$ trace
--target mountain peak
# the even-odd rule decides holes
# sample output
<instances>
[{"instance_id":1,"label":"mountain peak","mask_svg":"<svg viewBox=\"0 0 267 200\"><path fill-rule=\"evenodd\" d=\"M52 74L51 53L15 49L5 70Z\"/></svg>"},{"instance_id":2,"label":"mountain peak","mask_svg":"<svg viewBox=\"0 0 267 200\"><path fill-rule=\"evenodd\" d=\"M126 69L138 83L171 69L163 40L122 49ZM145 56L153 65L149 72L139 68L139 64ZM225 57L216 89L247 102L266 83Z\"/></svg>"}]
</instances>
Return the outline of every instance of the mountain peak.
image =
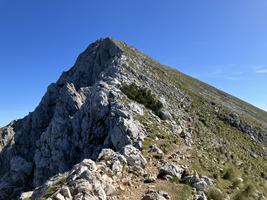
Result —
<instances>
[{"instance_id":1,"label":"mountain peak","mask_svg":"<svg viewBox=\"0 0 267 200\"><path fill-rule=\"evenodd\" d=\"M118 41L109 37L100 39L89 45L87 49L79 55L75 64L71 69L63 73L58 82L59 85L63 85L67 82L74 82L75 86L82 87L93 85L98 78L99 75L108 68L113 61L121 56L123 52L121 42Z\"/></svg>"},{"instance_id":2,"label":"mountain peak","mask_svg":"<svg viewBox=\"0 0 267 200\"><path fill-rule=\"evenodd\" d=\"M185 199L205 199L210 189L221 194L231 194L228 199L237 199L234 195L243 191L247 191L246 187L250 182L257 186L257 194L265 195L264 181L265 176L267 151L267 113L197 80L164 66L124 43L111 38L102 38L93 43L80 55L72 68L62 74L58 81L50 85L41 102L35 110L23 119L15 121L6 127L0 129L0 199L16 199L23 192L20 199L74 199L142 199L177 199L186 194ZM235 180L242 180L236 188L225 186L224 181L229 185L237 184ZM168 193L149 190L151 184L160 191L166 189ZM238 174L234 173L238 168Z\"/></svg>"},{"instance_id":3,"label":"mountain peak","mask_svg":"<svg viewBox=\"0 0 267 200\"><path fill-rule=\"evenodd\" d=\"M121 42L110 37L105 37L107 38L101 38L97 40L93 43L89 45L89 46L82 54L84 53L85 54L91 53L95 51L97 51L100 53L97 55L102 56L103 61L105 61L105 58L108 58L116 56L121 54L123 50L121 47ZM105 55L102 55L103 54Z\"/></svg>"}]
</instances>

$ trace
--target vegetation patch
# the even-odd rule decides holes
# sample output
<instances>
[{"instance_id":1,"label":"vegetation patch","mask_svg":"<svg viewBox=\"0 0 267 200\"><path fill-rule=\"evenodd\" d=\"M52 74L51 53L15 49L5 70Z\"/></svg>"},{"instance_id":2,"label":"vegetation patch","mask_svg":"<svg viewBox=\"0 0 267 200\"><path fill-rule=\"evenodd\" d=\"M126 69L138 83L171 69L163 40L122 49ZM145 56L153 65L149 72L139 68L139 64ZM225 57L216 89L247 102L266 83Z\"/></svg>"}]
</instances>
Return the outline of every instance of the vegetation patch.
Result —
<instances>
[{"instance_id":1,"label":"vegetation patch","mask_svg":"<svg viewBox=\"0 0 267 200\"><path fill-rule=\"evenodd\" d=\"M237 179L238 177L238 173L236 169L232 167L230 167L226 169L224 174L223 177L223 178L231 181Z\"/></svg>"},{"instance_id":2,"label":"vegetation patch","mask_svg":"<svg viewBox=\"0 0 267 200\"><path fill-rule=\"evenodd\" d=\"M245 186L245 188L235 196L234 200L243 200L252 199L253 197L254 192L255 194L255 188L252 184L248 184L250 185Z\"/></svg>"},{"instance_id":3,"label":"vegetation patch","mask_svg":"<svg viewBox=\"0 0 267 200\"><path fill-rule=\"evenodd\" d=\"M48 199L48 198L53 196L66 182L66 180L64 176L57 184L49 186L46 190L41 199L42 200Z\"/></svg>"},{"instance_id":4,"label":"vegetation patch","mask_svg":"<svg viewBox=\"0 0 267 200\"><path fill-rule=\"evenodd\" d=\"M206 193L207 193L207 196L208 200L223 200L225 199L223 194L222 193L222 192L215 188L209 188Z\"/></svg>"},{"instance_id":5,"label":"vegetation patch","mask_svg":"<svg viewBox=\"0 0 267 200\"><path fill-rule=\"evenodd\" d=\"M162 190L167 192L173 198L171 199L178 200L185 200L192 199L192 188L190 186L176 183L168 182L164 181L164 182L159 183L156 185L156 189L158 190Z\"/></svg>"},{"instance_id":6,"label":"vegetation patch","mask_svg":"<svg viewBox=\"0 0 267 200\"><path fill-rule=\"evenodd\" d=\"M151 110L158 116L163 106L162 104L150 90L146 88L139 87L135 84L133 83L129 85L123 85L121 89L122 91L128 98L137 102L144 105L147 108Z\"/></svg>"}]
</instances>

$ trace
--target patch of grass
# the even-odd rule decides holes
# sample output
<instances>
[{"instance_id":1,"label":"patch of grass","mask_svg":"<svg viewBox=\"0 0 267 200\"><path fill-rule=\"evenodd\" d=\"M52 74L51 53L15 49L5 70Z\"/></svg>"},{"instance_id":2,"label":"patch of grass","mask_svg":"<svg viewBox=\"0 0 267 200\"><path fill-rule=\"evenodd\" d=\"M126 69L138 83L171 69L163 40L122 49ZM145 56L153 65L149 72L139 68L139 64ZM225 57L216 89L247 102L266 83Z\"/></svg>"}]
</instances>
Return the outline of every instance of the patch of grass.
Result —
<instances>
[{"instance_id":1,"label":"patch of grass","mask_svg":"<svg viewBox=\"0 0 267 200\"><path fill-rule=\"evenodd\" d=\"M180 179L177 177L175 176L171 178L170 181L170 182L175 183L180 183Z\"/></svg>"},{"instance_id":2,"label":"patch of grass","mask_svg":"<svg viewBox=\"0 0 267 200\"><path fill-rule=\"evenodd\" d=\"M157 190L161 190L165 191L171 196L173 200L185 200L192 199L192 188L190 186L186 185L169 182L165 181L157 184L156 187Z\"/></svg>"},{"instance_id":3,"label":"patch of grass","mask_svg":"<svg viewBox=\"0 0 267 200\"><path fill-rule=\"evenodd\" d=\"M179 200L187 200L192 198L192 188L190 186L186 185L184 185L180 191L180 197L176 199Z\"/></svg>"},{"instance_id":4,"label":"patch of grass","mask_svg":"<svg viewBox=\"0 0 267 200\"><path fill-rule=\"evenodd\" d=\"M224 194L228 193L233 195L237 193L237 188L243 188L244 183L240 184L238 178L242 176L243 180L248 179L254 183L259 191L260 192L265 194L264 191L262 173L267 170L266 159L259 155L262 155L263 151L260 145L252 141L248 136L221 120L220 113L224 114L229 112L225 109L218 108L216 112L214 110L209 104L201 101L195 101L195 106L191 112L196 112L200 120L194 124L193 140L197 141L194 147L194 152L192 164L193 169L200 173L211 177L215 174L214 178L216 185ZM259 156L255 158L251 156L251 152Z\"/></svg>"},{"instance_id":5,"label":"patch of grass","mask_svg":"<svg viewBox=\"0 0 267 200\"><path fill-rule=\"evenodd\" d=\"M215 188L209 188L206 193L207 195L208 200L223 200L225 199L223 194L222 193L222 192Z\"/></svg>"},{"instance_id":6,"label":"patch of grass","mask_svg":"<svg viewBox=\"0 0 267 200\"><path fill-rule=\"evenodd\" d=\"M171 151L175 146L176 145L180 143L180 139L176 136L159 129L156 127L154 127L154 129L150 131L152 131L144 141L143 145L143 149L144 149L148 150L151 145L156 144L165 154Z\"/></svg>"},{"instance_id":7,"label":"patch of grass","mask_svg":"<svg viewBox=\"0 0 267 200\"><path fill-rule=\"evenodd\" d=\"M255 187L251 184L247 184L249 185L246 185L244 189L235 196L234 200L247 200L251 198L254 198L252 197L255 192Z\"/></svg>"}]
</instances>

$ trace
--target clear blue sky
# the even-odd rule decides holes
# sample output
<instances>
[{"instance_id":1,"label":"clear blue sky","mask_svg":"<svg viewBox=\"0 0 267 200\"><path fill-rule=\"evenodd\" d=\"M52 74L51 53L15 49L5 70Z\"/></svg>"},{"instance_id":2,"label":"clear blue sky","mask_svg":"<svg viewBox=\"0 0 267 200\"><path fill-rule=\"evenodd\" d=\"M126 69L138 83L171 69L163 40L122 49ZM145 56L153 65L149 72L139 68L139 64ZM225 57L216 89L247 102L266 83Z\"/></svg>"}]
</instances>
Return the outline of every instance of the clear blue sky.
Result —
<instances>
[{"instance_id":1,"label":"clear blue sky","mask_svg":"<svg viewBox=\"0 0 267 200\"><path fill-rule=\"evenodd\" d=\"M138 48L162 63L167 64L249 102L257 106L267 110L267 0L170 0L166 1L158 0L74 0L0 0L0 93L0 126L7 124L10 120L24 116L35 108L51 82L55 82L60 75L62 71L71 67L79 53L85 49L89 44L99 38L109 36L122 40Z\"/></svg>"}]
</instances>

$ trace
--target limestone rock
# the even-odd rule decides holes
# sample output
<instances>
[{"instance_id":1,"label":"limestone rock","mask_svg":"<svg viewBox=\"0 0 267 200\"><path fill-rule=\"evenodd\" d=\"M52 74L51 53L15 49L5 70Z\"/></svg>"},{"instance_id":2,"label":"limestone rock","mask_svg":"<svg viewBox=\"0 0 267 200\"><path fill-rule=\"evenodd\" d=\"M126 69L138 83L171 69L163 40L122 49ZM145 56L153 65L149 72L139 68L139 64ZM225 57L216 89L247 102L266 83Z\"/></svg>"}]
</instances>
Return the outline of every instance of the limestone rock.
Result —
<instances>
[{"instance_id":1,"label":"limestone rock","mask_svg":"<svg viewBox=\"0 0 267 200\"><path fill-rule=\"evenodd\" d=\"M133 166L137 165L142 167L146 167L145 166L147 163L146 159L142 156L141 151L136 148L135 147L131 145L128 145L123 148L122 153L125 157L129 166Z\"/></svg>"},{"instance_id":2,"label":"limestone rock","mask_svg":"<svg viewBox=\"0 0 267 200\"><path fill-rule=\"evenodd\" d=\"M199 191L202 191L213 185L213 181L209 178L205 176L201 177L200 177L196 174L192 175L190 175L183 177L182 182L186 184L188 184L195 188Z\"/></svg>"},{"instance_id":3,"label":"limestone rock","mask_svg":"<svg viewBox=\"0 0 267 200\"><path fill-rule=\"evenodd\" d=\"M62 194L58 193L54 196L56 197L53 197L53 200L65 200L65 198Z\"/></svg>"},{"instance_id":4,"label":"limestone rock","mask_svg":"<svg viewBox=\"0 0 267 200\"><path fill-rule=\"evenodd\" d=\"M125 157L119 153L115 152L111 149L103 149L99 155L98 157L98 161L100 161L105 162L110 169L115 173L117 174L121 174L123 170L123 168L127 163L127 161Z\"/></svg>"},{"instance_id":5,"label":"limestone rock","mask_svg":"<svg viewBox=\"0 0 267 200\"><path fill-rule=\"evenodd\" d=\"M25 192L21 194L19 199L22 200L26 200L31 198L33 193L33 191L28 191L30 192Z\"/></svg>"},{"instance_id":6,"label":"limestone rock","mask_svg":"<svg viewBox=\"0 0 267 200\"><path fill-rule=\"evenodd\" d=\"M168 164L163 165L159 170L159 177L164 178L173 177L177 177L175 178L181 179L183 174L185 170L185 169L179 166L172 164L166 163Z\"/></svg>"},{"instance_id":7,"label":"limestone rock","mask_svg":"<svg viewBox=\"0 0 267 200\"><path fill-rule=\"evenodd\" d=\"M143 200L169 200L172 198L168 195L169 194L163 191L159 191L151 190L147 192L142 199Z\"/></svg>"},{"instance_id":8,"label":"limestone rock","mask_svg":"<svg viewBox=\"0 0 267 200\"><path fill-rule=\"evenodd\" d=\"M88 159L85 159L80 163L74 166L73 169L60 176L53 177L43 185L38 190L34 191L33 196L34 199L39 199L45 197L49 194L51 198L59 200L71 199L75 200L82 199L88 199L105 200L116 196L116 185L113 179L105 174L109 171L106 166L98 165L93 161ZM51 193L52 189L50 188L55 188L55 192Z\"/></svg>"}]
</instances>

